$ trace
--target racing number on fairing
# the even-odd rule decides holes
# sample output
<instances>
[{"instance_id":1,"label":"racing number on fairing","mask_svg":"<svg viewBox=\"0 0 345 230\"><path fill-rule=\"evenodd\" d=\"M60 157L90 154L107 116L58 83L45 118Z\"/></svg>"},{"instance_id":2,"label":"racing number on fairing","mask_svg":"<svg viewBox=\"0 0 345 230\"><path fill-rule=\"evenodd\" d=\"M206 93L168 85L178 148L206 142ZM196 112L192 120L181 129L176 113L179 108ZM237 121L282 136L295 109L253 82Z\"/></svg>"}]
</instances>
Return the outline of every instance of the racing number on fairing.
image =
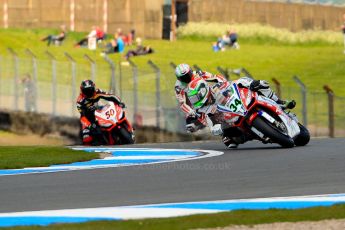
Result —
<instances>
[{"instance_id":1,"label":"racing number on fairing","mask_svg":"<svg viewBox=\"0 0 345 230\"><path fill-rule=\"evenodd\" d=\"M114 115L115 111L112 109L108 110L105 114L106 116L106 119L108 119L112 116Z\"/></svg>"},{"instance_id":2,"label":"racing number on fairing","mask_svg":"<svg viewBox=\"0 0 345 230\"><path fill-rule=\"evenodd\" d=\"M235 102L230 105L230 109L234 112L238 111L237 110L237 106L240 105L241 105L241 101L240 100L236 98L234 101Z\"/></svg>"}]
</instances>

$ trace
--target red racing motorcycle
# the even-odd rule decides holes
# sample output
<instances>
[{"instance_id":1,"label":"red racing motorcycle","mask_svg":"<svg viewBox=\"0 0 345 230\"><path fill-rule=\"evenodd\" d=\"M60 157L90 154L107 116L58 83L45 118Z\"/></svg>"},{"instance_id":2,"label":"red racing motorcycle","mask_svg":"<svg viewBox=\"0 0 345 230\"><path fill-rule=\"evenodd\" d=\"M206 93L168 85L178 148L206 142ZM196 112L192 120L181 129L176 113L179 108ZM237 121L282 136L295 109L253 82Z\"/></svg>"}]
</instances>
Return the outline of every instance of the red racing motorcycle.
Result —
<instances>
[{"instance_id":1,"label":"red racing motorcycle","mask_svg":"<svg viewBox=\"0 0 345 230\"><path fill-rule=\"evenodd\" d=\"M92 134L95 140L95 145L112 145L133 144L135 141L134 129L126 117L123 108L113 102L108 101L104 100L100 100L97 104L95 112L95 116L99 126L97 131L92 131Z\"/></svg>"},{"instance_id":2,"label":"red racing motorcycle","mask_svg":"<svg viewBox=\"0 0 345 230\"><path fill-rule=\"evenodd\" d=\"M217 110L223 112L226 119L232 122L232 127L237 127L245 133L249 134L254 139L260 140L265 143L277 143L283 147L304 146L309 142L310 138L309 132L298 120L295 114L289 112L285 112L276 102L266 97L264 97L255 92L248 89L239 87L236 83L232 83L228 91L229 95L225 103L217 105Z\"/></svg>"}]
</instances>

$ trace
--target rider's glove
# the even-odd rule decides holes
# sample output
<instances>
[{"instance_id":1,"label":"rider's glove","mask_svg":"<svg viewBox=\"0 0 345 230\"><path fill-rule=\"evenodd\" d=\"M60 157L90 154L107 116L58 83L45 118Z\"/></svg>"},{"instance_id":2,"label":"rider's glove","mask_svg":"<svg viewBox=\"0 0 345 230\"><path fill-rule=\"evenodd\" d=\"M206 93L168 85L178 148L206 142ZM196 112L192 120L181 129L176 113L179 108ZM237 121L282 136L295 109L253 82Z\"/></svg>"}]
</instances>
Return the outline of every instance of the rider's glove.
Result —
<instances>
[{"instance_id":1,"label":"rider's glove","mask_svg":"<svg viewBox=\"0 0 345 230\"><path fill-rule=\"evenodd\" d=\"M196 71L196 72L199 76L203 76L204 75L203 71L199 70Z\"/></svg>"},{"instance_id":2,"label":"rider's glove","mask_svg":"<svg viewBox=\"0 0 345 230\"><path fill-rule=\"evenodd\" d=\"M90 105L92 106L88 106L87 109L87 110L92 112L96 110L98 108L94 105Z\"/></svg>"},{"instance_id":3,"label":"rider's glove","mask_svg":"<svg viewBox=\"0 0 345 230\"><path fill-rule=\"evenodd\" d=\"M211 127L211 131L212 135L218 136L223 134L223 131L221 127L221 124L217 124Z\"/></svg>"},{"instance_id":4,"label":"rider's glove","mask_svg":"<svg viewBox=\"0 0 345 230\"><path fill-rule=\"evenodd\" d=\"M187 114L187 117L195 117L193 118L199 117L199 115L196 111L191 109Z\"/></svg>"},{"instance_id":5,"label":"rider's glove","mask_svg":"<svg viewBox=\"0 0 345 230\"><path fill-rule=\"evenodd\" d=\"M125 104L123 102L119 102L118 105L122 108L126 108Z\"/></svg>"},{"instance_id":6,"label":"rider's glove","mask_svg":"<svg viewBox=\"0 0 345 230\"><path fill-rule=\"evenodd\" d=\"M192 124L187 124L186 126L186 130L188 133L192 133L198 130L197 129L197 128L194 123L190 123Z\"/></svg>"},{"instance_id":7,"label":"rider's glove","mask_svg":"<svg viewBox=\"0 0 345 230\"><path fill-rule=\"evenodd\" d=\"M88 126L89 130L95 130L97 128L97 124L96 123L92 123Z\"/></svg>"}]
</instances>

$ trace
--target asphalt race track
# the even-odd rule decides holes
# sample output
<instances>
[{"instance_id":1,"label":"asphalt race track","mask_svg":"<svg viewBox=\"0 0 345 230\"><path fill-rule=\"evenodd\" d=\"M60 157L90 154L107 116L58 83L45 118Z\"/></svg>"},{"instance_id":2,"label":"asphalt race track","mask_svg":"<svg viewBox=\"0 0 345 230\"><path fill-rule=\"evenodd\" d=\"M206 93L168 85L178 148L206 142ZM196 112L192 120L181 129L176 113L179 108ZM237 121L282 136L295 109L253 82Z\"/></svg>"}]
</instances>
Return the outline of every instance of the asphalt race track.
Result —
<instances>
[{"instance_id":1,"label":"asphalt race track","mask_svg":"<svg viewBox=\"0 0 345 230\"><path fill-rule=\"evenodd\" d=\"M198 149L206 149L226 152L222 156L194 160L150 165L76 171L40 174L5 176L0 176L0 212L10 212L44 210L79 208L110 207L128 205L150 204L174 202L201 201L246 198L253 198L341 193L345 193L345 139L313 139L308 146L289 149L283 149L275 145L266 145L256 142L248 143L235 150L226 150L222 143L212 142L179 143L143 145L137 145L133 147L148 147Z\"/></svg>"}]
</instances>

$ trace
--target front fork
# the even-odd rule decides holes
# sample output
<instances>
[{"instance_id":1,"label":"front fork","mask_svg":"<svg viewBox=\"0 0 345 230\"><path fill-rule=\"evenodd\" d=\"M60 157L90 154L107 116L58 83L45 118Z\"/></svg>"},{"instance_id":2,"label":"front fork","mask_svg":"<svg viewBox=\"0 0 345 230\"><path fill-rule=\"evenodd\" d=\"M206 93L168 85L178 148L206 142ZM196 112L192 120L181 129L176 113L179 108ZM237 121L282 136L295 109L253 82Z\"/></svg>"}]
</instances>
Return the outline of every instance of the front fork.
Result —
<instances>
[{"instance_id":1,"label":"front fork","mask_svg":"<svg viewBox=\"0 0 345 230\"><path fill-rule=\"evenodd\" d=\"M269 122L275 127L276 127L282 131L287 135L287 129L283 123L279 122L266 112L261 110L258 111L254 112L249 118L247 123L248 123L249 126L251 131L253 132L263 140L265 141L269 141L265 138L265 135L260 131L253 126L252 125L253 120L259 116L262 117Z\"/></svg>"}]
</instances>

